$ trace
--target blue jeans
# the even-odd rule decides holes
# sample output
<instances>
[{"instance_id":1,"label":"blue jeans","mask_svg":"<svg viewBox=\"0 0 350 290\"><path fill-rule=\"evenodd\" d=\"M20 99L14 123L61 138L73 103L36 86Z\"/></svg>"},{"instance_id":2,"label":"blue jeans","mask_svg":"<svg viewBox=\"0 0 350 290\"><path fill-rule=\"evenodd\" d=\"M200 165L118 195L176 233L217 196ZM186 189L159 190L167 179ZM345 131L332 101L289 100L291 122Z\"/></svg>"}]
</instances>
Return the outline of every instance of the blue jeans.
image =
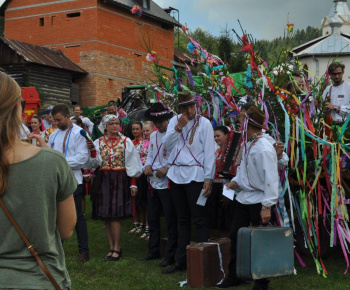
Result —
<instances>
[{"instance_id":1,"label":"blue jeans","mask_svg":"<svg viewBox=\"0 0 350 290\"><path fill-rule=\"evenodd\" d=\"M83 185L79 184L75 192L74 193L74 197L75 205L77 216L77 222L75 228L77 236L78 243L79 253L89 253L88 242L88 234L86 221L85 216L83 212L82 205Z\"/></svg>"}]
</instances>

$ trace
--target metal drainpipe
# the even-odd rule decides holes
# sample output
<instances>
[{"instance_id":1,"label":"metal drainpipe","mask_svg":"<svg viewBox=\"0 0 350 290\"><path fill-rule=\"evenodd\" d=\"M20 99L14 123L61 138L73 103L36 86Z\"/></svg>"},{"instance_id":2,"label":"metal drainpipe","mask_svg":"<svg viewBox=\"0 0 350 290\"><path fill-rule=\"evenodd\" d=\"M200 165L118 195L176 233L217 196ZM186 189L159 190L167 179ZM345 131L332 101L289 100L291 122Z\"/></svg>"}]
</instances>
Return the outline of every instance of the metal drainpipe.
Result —
<instances>
[{"instance_id":1,"label":"metal drainpipe","mask_svg":"<svg viewBox=\"0 0 350 290\"><path fill-rule=\"evenodd\" d=\"M319 61L313 54L313 59L315 60L316 64L316 75L319 76Z\"/></svg>"}]
</instances>

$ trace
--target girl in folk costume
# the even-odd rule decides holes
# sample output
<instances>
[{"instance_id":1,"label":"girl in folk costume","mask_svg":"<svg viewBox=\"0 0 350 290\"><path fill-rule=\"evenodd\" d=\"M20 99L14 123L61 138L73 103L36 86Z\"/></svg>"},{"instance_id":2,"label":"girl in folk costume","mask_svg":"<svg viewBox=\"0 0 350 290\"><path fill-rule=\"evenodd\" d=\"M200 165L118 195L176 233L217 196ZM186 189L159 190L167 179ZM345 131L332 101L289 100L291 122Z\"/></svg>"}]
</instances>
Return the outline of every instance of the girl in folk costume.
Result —
<instances>
[{"instance_id":1,"label":"girl in folk costume","mask_svg":"<svg viewBox=\"0 0 350 290\"><path fill-rule=\"evenodd\" d=\"M31 128L32 134L39 135L44 138L44 131L43 133L40 129L42 124L41 119L38 115L33 115L31 121ZM32 144L38 146L36 139L32 138Z\"/></svg>"},{"instance_id":2,"label":"girl in folk costume","mask_svg":"<svg viewBox=\"0 0 350 290\"><path fill-rule=\"evenodd\" d=\"M149 239L149 229L146 218L147 214L146 208L147 202L147 191L149 190L149 186L146 175L142 174L137 180L137 190L138 192L136 196L133 200L134 212L134 228L128 233L134 233L138 234L145 230L141 238ZM139 154L141 162L144 165L146 161L148 151L149 141L149 137L152 132L153 126L145 125L148 134L143 139L143 126L141 122L135 122L132 126L132 133L135 138L133 141L135 147Z\"/></svg>"},{"instance_id":3,"label":"girl in folk costume","mask_svg":"<svg viewBox=\"0 0 350 290\"><path fill-rule=\"evenodd\" d=\"M51 114L50 112L48 120L51 125L51 127L47 128L44 132L44 139L47 144L48 141L50 136L54 131L58 129L57 122L55 122Z\"/></svg>"},{"instance_id":4,"label":"girl in folk costume","mask_svg":"<svg viewBox=\"0 0 350 290\"><path fill-rule=\"evenodd\" d=\"M208 215L208 225L211 230L220 229L222 237L228 237L230 228L232 223L233 215L233 202L226 197L222 195L223 188L223 184L227 183L228 179L218 173L218 168L222 155L224 146L226 142L227 136L229 129L225 126L217 126L214 130L214 137L215 141L219 147L215 152L216 164L215 176L213 183L212 192L207 201L206 206L207 211Z\"/></svg>"},{"instance_id":5,"label":"girl in folk costume","mask_svg":"<svg viewBox=\"0 0 350 290\"><path fill-rule=\"evenodd\" d=\"M110 248L110 250L105 258L112 261L118 261L122 254L120 245L121 233L121 226L120 219L127 218L132 216L132 196L136 195L137 189L132 188L130 193L130 183L136 184L135 178L128 179L131 177L137 177L141 175L142 167L139 156L131 140L123 135L119 132L120 120L114 115L107 115L102 119L102 123L107 132L106 136L101 137L94 142L97 156L97 164L100 168L94 183L93 215L96 217L105 221L106 233Z\"/></svg>"}]
</instances>

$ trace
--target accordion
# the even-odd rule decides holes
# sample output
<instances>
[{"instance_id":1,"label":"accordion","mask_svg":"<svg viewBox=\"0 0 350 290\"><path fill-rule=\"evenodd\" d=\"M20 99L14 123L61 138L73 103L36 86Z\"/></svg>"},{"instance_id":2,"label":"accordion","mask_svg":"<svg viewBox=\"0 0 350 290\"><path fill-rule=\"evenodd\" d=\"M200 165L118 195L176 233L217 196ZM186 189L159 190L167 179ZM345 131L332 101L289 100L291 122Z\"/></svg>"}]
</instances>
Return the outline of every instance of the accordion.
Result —
<instances>
[{"instance_id":1,"label":"accordion","mask_svg":"<svg viewBox=\"0 0 350 290\"><path fill-rule=\"evenodd\" d=\"M227 139L222 151L221 158L217 167L217 173L223 175L223 176L232 178L236 175L237 169L240 163L241 159L242 150L240 150L241 146L240 145L241 136L241 132L234 132L232 129L227 135Z\"/></svg>"}]
</instances>

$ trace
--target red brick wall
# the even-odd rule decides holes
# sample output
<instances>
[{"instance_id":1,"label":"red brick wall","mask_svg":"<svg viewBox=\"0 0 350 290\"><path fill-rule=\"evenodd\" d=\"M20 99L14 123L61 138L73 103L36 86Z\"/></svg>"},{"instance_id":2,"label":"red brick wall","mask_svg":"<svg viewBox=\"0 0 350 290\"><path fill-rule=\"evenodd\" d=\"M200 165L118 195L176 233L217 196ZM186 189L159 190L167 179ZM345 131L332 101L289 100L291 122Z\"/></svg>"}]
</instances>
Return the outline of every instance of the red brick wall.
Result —
<instances>
[{"instance_id":1,"label":"red brick wall","mask_svg":"<svg viewBox=\"0 0 350 290\"><path fill-rule=\"evenodd\" d=\"M80 88L80 101L82 105L94 106L103 104L121 95L122 86L135 84L146 79L148 63L145 58L146 54L138 39L142 39L141 28L144 36L150 36L151 49L157 52L162 60L162 65L170 67L174 52L173 29L168 30L162 29L161 23L144 17L140 19L133 16L130 11L120 8L115 8L104 4L97 0L81 0L44 5L54 1L42 0L12 0L5 13L5 37L37 45L41 45L61 50L65 55L90 73L88 77L78 80ZM69 18L66 14L80 12L80 17ZM44 18L44 25L40 27L40 18ZM31 5L35 6L18 9Z\"/></svg>"}]
</instances>

